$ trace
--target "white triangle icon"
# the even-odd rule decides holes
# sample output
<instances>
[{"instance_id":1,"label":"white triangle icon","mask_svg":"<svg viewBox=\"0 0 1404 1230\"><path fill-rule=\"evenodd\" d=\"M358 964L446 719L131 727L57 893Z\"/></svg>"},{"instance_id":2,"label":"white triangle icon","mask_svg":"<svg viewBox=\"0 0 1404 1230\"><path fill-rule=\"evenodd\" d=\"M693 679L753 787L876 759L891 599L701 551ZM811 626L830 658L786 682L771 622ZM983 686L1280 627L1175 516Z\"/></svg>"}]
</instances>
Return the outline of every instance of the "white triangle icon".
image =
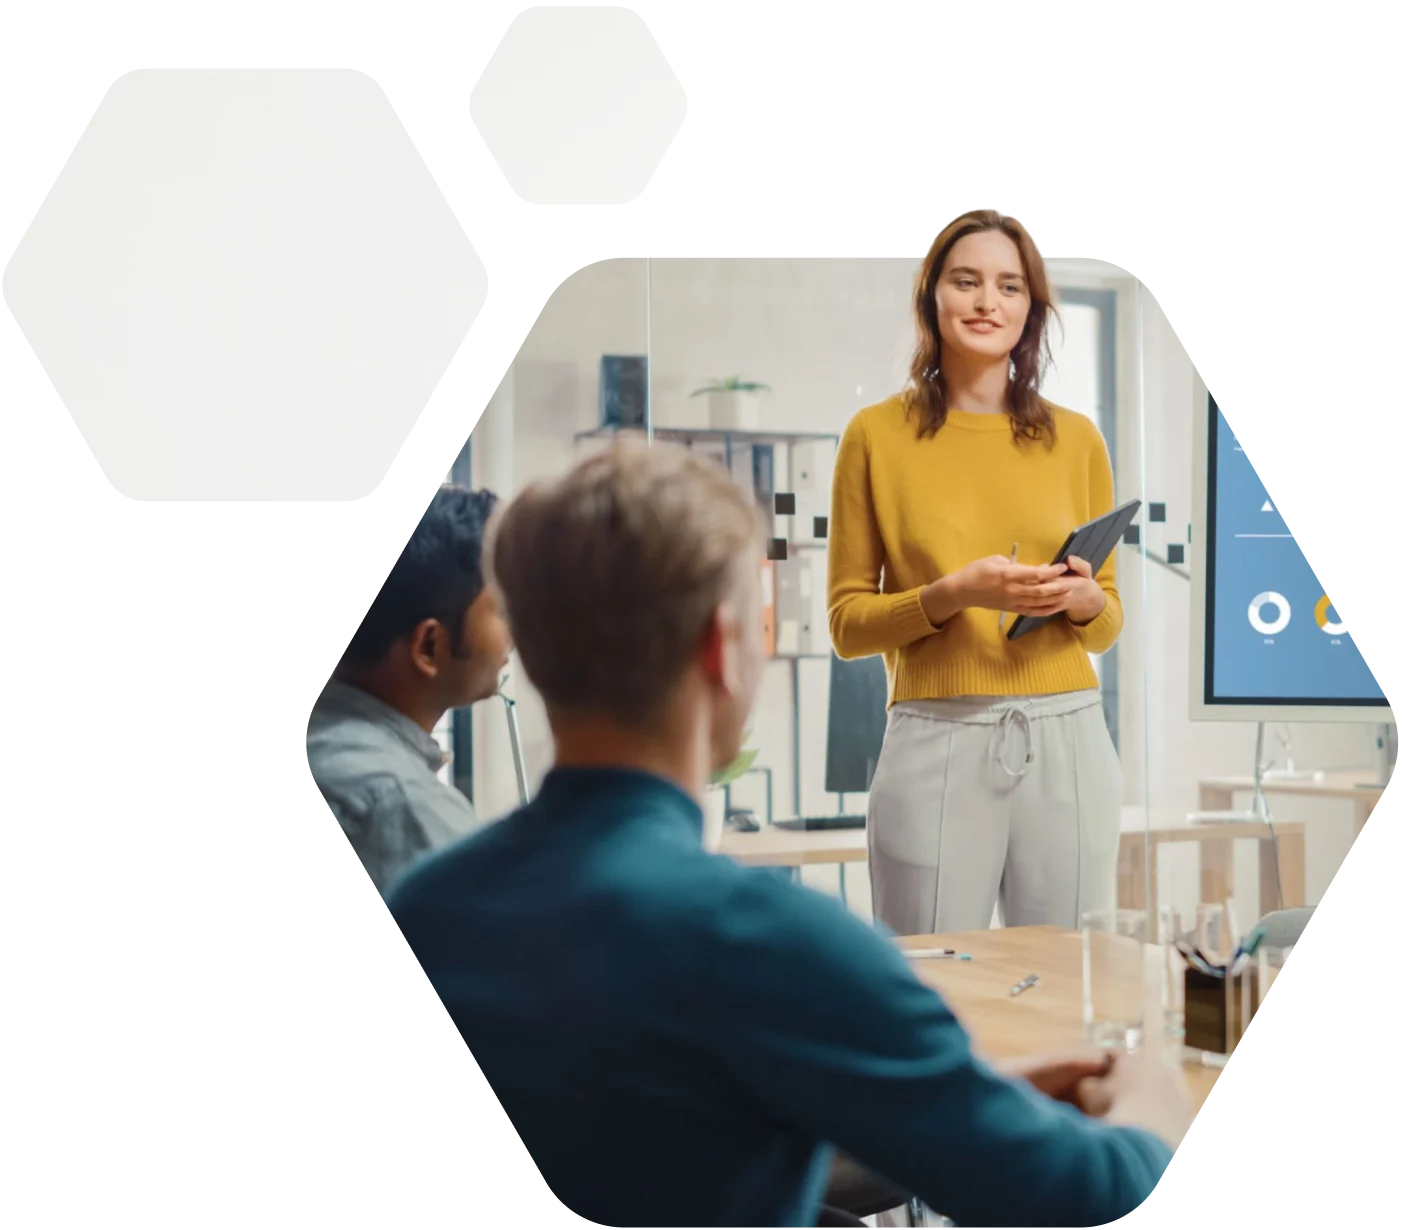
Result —
<instances>
[{"instance_id":1,"label":"white triangle icon","mask_svg":"<svg viewBox=\"0 0 1404 1230\"><path fill-rule=\"evenodd\" d=\"M1266 513L1271 513L1275 511L1270 501L1270 500L1264 503L1261 509L1261 512Z\"/></svg>"}]
</instances>

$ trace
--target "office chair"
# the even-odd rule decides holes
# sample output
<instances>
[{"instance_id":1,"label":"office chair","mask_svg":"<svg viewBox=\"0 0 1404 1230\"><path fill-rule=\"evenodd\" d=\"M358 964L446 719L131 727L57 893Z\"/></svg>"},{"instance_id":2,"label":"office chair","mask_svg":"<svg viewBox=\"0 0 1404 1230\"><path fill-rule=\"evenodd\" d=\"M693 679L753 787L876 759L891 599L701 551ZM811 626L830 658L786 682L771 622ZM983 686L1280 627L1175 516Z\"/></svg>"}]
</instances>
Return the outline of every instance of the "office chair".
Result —
<instances>
[{"instance_id":1,"label":"office chair","mask_svg":"<svg viewBox=\"0 0 1404 1230\"><path fill-rule=\"evenodd\" d=\"M842 1153L836 1153L832 1162L828 1187L823 1200L827 1212L830 1216L836 1211L860 1219L906 1206L910 1199L908 1194ZM821 1221L820 1225L850 1224L845 1222Z\"/></svg>"}]
</instances>

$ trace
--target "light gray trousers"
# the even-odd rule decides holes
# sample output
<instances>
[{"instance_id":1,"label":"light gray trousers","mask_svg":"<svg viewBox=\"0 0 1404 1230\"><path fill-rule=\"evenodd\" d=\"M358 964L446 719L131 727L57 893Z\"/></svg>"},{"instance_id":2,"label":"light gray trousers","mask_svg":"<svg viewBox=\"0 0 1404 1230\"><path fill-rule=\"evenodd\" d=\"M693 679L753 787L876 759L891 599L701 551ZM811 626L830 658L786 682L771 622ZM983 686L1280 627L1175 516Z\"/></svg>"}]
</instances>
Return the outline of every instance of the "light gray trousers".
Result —
<instances>
[{"instance_id":1,"label":"light gray trousers","mask_svg":"<svg viewBox=\"0 0 1404 1230\"><path fill-rule=\"evenodd\" d=\"M886 735L869 793L868 838L875 918L902 936L989 928L998 902L1005 926L1047 924L1076 928L1084 911L1114 906L1123 776L1095 690L1039 697L979 697L898 703L889 711Z\"/></svg>"}]
</instances>

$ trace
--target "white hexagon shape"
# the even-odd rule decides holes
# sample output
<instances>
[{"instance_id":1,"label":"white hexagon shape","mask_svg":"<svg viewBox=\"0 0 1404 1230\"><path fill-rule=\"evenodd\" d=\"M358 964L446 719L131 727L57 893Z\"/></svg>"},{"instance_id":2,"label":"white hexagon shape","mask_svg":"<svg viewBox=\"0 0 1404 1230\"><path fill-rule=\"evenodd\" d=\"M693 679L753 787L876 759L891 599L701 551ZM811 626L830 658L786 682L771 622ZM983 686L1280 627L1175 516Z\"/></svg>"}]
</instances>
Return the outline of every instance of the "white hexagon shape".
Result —
<instances>
[{"instance_id":1,"label":"white hexagon shape","mask_svg":"<svg viewBox=\"0 0 1404 1230\"><path fill-rule=\"evenodd\" d=\"M123 75L107 93L5 270L3 296L110 482L128 497L149 500L357 499L377 487L483 304L487 277L466 236L379 86L363 73L337 70L211 71L154 70Z\"/></svg>"},{"instance_id":2,"label":"white hexagon shape","mask_svg":"<svg viewBox=\"0 0 1404 1230\"><path fill-rule=\"evenodd\" d=\"M683 121L687 97L641 17L622 7L538 7L523 12L512 23L473 91L470 102L470 115L515 193L534 204L623 204L637 197L646 186Z\"/></svg>"}]
</instances>

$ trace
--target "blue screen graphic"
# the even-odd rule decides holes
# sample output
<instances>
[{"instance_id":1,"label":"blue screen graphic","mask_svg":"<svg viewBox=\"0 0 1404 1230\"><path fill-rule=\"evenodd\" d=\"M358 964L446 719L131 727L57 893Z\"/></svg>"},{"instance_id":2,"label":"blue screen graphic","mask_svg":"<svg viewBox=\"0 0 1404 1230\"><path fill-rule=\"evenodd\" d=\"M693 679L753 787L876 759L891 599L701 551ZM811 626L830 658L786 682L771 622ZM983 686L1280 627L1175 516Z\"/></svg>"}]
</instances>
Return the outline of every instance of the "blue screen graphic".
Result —
<instances>
[{"instance_id":1,"label":"blue screen graphic","mask_svg":"<svg viewBox=\"0 0 1404 1230\"><path fill-rule=\"evenodd\" d=\"M1210 400L1209 530L1212 556L1208 611L1212 636L1206 648L1206 703L1277 702L1287 704L1384 704L1384 695L1218 407Z\"/></svg>"}]
</instances>

